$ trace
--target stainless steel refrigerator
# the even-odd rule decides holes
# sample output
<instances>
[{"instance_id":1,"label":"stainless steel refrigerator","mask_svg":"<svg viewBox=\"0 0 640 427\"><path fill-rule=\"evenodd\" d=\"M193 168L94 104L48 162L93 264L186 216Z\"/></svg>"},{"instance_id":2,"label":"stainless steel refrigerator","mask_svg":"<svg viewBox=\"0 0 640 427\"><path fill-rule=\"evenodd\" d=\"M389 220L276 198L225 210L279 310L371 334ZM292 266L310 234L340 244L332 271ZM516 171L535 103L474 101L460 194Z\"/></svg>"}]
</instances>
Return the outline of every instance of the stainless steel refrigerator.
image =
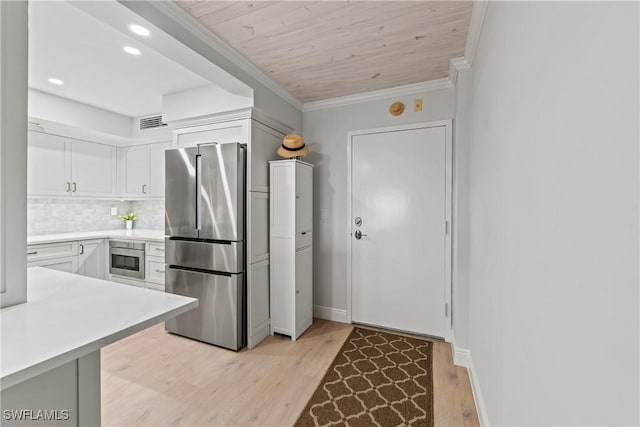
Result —
<instances>
[{"instance_id":1,"label":"stainless steel refrigerator","mask_svg":"<svg viewBox=\"0 0 640 427\"><path fill-rule=\"evenodd\" d=\"M211 143L192 148L166 150L165 187L165 235L166 263L165 284L167 292L198 298L200 306L164 323L165 328L170 332L237 351L246 345L245 236L245 192L246 146L238 143L220 144Z\"/></svg>"}]
</instances>

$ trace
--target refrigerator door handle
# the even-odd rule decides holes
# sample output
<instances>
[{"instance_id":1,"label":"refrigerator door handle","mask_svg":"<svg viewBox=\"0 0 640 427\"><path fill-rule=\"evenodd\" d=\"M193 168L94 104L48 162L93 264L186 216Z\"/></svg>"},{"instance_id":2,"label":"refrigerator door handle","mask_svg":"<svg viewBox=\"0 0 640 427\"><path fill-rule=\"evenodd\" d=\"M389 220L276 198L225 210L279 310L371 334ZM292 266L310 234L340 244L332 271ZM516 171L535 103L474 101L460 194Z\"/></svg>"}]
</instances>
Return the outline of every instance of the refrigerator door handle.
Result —
<instances>
[{"instance_id":1,"label":"refrigerator door handle","mask_svg":"<svg viewBox=\"0 0 640 427\"><path fill-rule=\"evenodd\" d=\"M202 228L202 221L201 208L202 204L201 200L202 182L202 157L199 153L196 156L196 229L199 230Z\"/></svg>"}]
</instances>

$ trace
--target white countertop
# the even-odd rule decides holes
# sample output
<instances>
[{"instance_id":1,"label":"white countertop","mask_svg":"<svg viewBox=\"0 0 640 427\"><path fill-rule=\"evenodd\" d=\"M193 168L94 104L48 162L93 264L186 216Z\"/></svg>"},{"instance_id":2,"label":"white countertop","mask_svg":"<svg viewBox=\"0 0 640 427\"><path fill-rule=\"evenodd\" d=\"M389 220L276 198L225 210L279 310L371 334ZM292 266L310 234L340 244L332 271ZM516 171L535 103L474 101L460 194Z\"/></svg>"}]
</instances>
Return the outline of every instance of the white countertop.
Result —
<instances>
[{"instance_id":1,"label":"white countertop","mask_svg":"<svg viewBox=\"0 0 640 427\"><path fill-rule=\"evenodd\" d=\"M197 299L125 285L39 267L28 269L28 302L0 310L0 386L4 389L93 352L107 345L198 306Z\"/></svg>"},{"instance_id":2,"label":"white countertop","mask_svg":"<svg viewBox=\"0 0 640 427\"><path fill-rule=\"evenodd\" d=\"M27 244L37 244L90 239L113 238L120 238L126 240L134 240L153 241L164 242L164 230L139 230L135 229L131 230L120 229L118 230L110 230L83 232L76 232L55 234L27 236Z\"/></svg>"}]
</instances>

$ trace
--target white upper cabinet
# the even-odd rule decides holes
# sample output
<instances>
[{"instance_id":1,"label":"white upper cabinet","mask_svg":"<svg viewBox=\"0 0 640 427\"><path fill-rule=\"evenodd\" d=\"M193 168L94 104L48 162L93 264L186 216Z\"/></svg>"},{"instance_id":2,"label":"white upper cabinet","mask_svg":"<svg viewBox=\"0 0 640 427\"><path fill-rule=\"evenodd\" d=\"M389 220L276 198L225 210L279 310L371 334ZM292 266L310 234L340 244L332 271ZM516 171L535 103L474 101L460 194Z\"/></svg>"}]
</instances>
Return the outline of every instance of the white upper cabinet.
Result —
<instances>
[{"instance_id":1,"label":"white upper cabinet","mask_svg":"<svg viewBox=\"0 0 640 427\"><path fill-rule=\"evenodd\" d=\"M122 149L121 162L121 176L123 180L121 188L124 197L141 198L160 198L164 197L164 185L165 157L164 152L169 147L169 143L154 144L130 147Z\"/></svg>"},{"instance_id":2,"label":"white upper cabinet","mask_svg":"<svg viewBox=\"0 0 640 427\"><path fill-rule=\"evenodd\" d=\"M117 169L116 148L112 146L77 140L72 140L71 144L71 157L72 195L77 196L84 196L109 197L117 195Z\"/></svg>"},{"instance_id":3,"label":"white upper cabinet","mask_svg":"<svg viewBox=\"0 0 640 427\"><path fill-rule=\"evenodd\" d=\"M70 196L117 197L117 171L116 148L108 145L66 138L38 132L28 131L28 194L42 196Z\"/></svg>"},{"instance_id":4,"label":"white upper cabinet","mask_svg":"<svg viewBox=\"0 0 640 427\"><path fill-rule=\"evenodd\" d=\"M170 143L168 141L167 143L155 144L149 146L148 151L148 159L149 179L148 183L149 187L148 191L148 195L152 197L159 197L164 198L165 192L165 151L170 147Z\"/></svg>"},{"instance_id":5,"label":"white upper cabinet","mask_svg":"<svg viewBox=\"0 0 640 427\"><path fill-rule=\"evenodd\" d=\"M148 158L146 146L139 146L124 149L123 162L123 171L124 189L123 196L141 196L145 194L147 185Z\"/></svg>"},{"instance_id":6,"label":"white upper cabinet","mask_svg":"<svg viewBox=\"0 0 640 427\"><path fill-rule=\"evenodd\" d=\"M28 194L42 195L65 196L69 195L71 190L71 169L70 165L71 159L71 145L69 141L61 137L35 132L28 132Z\"/></svg>"}]
</instances>

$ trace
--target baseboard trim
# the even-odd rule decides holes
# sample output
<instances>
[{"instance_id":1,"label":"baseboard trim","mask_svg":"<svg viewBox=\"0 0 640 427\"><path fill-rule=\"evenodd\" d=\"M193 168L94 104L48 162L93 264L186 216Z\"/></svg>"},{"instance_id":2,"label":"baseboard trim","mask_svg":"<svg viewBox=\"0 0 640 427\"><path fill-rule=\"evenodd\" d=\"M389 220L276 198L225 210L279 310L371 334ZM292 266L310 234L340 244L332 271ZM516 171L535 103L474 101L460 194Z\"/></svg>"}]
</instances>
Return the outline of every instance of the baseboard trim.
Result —
<instances>
[{"instance_id":1,"label":"baseboard trim","mask_svg":"<svg viewBox=\"0 0 640 427\"><path fill-rule=\"evenodd\" d=\"M453 348L453 352L454 364L458 366L464 367L468 369L469 365L470 354L468 349L457 348L454 343Z\"/></svg>"},{"instance_id":2,"label":"baseboard trim","mask_svg":"<svg viewBox=\"0 0 640 427\"><path fill-rule=\"evenodd\" d=\"M455 336L454 334L451 345L453 361L454 365L463 367L467 369L473 397L477 412L480 426L490 426L479 383L471 355L470 350L456 347Z\"/></svg>"},{"instance_id":3,"label":"baseboard trim","mask_svg":"<svg viewBox=\"0 0 640 427\"><path fill-rule=\"evenodd\" d=\"M480 426L489 426L491 425L488 418L486 409L482 395L478 379L476 375L476 372L470 352L468 355L468 372L475 404L478 415Z\"/></svg>"},{"instance_id":4,"label":"baseboard trim","mask_svg":"<svg viewBox=\"0 0 640 427\"><path fill-rule=\"evenodd\" d=\"M317 306L313 306L313 316L317 318L339 322L344 323L349 323L347 320L347 314L346 310L329 307Z\"/></svg>"}]
</instances>

